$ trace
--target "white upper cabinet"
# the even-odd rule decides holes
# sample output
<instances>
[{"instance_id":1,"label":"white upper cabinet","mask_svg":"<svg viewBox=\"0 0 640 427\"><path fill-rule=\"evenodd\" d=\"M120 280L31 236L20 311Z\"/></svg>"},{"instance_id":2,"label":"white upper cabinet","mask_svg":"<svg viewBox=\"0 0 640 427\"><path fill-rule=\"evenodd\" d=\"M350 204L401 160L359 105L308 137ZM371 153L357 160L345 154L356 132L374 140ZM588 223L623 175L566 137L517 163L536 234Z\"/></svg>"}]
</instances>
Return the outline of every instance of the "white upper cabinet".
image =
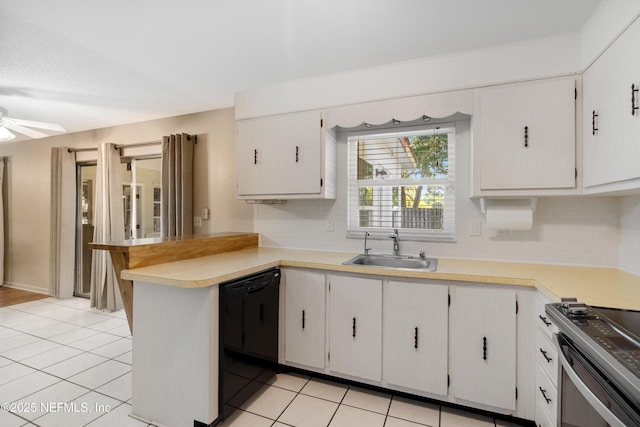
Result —
<instances>
[{"instance_id":1,"label":"white upper cabinet","mask_svg":"<svg viewBox=\"0 0 640 427\"><path fill-rule=\"evenodd\" d=\"M586 70L583 77L584 106L583 122L584 183L585 193L592 193L631 190L640 190L640 168L637 163L640 156L640 110L634 108L640 106L639 92L634 90L640 86L640 56L635 54L640 36L640 21L636 21Z\"/></svg>"},{"instance_id":2,"label":"white upper cabinet","mask_svg":"<svg viewBox=\"0 0 640 427\"><path fill-rule=\"evenodd\" d=\"M576 83L574 78L560 78L478 89L475 94L473 121L473 196L494 195L538 195L567 193L576 187L576 140L575 135Z\"/></svg>"},{"instance_id":3,"label":"white upper cabinet","mask_svg":"<svg viewBox=\"0 0 640 427\"><path fill-rule=\"evenodd\" d=\"M324 130L322 114L316 111L236 121L237 137L237 194L239 198L252 199L326 198L335 199L335 165L336 161L335 140L331 133Z\"/></svg>"}]
</instances>

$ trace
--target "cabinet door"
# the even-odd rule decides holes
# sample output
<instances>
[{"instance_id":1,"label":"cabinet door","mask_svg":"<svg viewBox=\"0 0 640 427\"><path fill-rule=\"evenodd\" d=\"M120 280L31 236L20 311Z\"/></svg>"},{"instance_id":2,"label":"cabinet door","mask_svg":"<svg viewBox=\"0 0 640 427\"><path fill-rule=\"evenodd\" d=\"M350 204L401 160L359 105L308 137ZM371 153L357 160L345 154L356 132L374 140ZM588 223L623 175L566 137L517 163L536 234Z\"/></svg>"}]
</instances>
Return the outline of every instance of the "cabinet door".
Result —
<instances>
[{"instance_id":1,"label":"cabinet door","mask_svg":"<svg viewBox=\"0 0 640 427\"><path fill-rule=\"evenodd\" d=\"M323 369L325 365L325 275L317 273L294 270L285 270L285 361L316 368Z\"/></svg>"},{"instance_id":2,"label":"cabinet door","mask_svg":"<svg viewBox=\"0 0 640 427\"><path fill-rule=\"evenodd\" d=\"M516 370L516 294L514 290L456 287L453 304L452 337L454 394L456 398L510 410L515 410Z\"/></svg>"},{"instance_id":3,"label":"cabinet door","mask_svg":"<svg viewBox=\"0 0 640 427\"><path fill-rule=\"evenodd\" d=\"M479 90L474 120L478 120L478 134L474 136L475 164L480 170L480 190L575 188L575 82L572 78L548 81L502 86Z\"/></svg>"},{"instance_id":4,"label":"cabinet door","mask_svg":"<svg viewBox=\"0 0 640 427\"><path fill-rule=\"evenodd\" d=\"M588 187L616 181L618 172L616 166L616 140L617 128L615 124L614 103L610 93L606 88L608 80L615 71L607 60L599 60L590 67L583 75L583 161L584 165L583 186Z\"/></svg>"},{"instance_id":5,"label":"cabinet door","mask_svg":"<svg viewBox=\"0 0 640 427\"><path fill-rule=\"evenodd\" d=\"M237 142L237 194L242 195L248 195L265 194L272 190L282 178L281 173L282 168L275 168L277 160L275 153L282 148L277 145L283 141L274 137L277 131L273 121L267 119L244 120L236 122Z\"/></svg>"},{"instance_id":6,"label":"cabinet door","mask_svg":"<svg viewBox=\"0 0 640 427\"><path fill-rule=\"evenodd\" d=\"M615 74L608 76L606 87L612 98L612 106L617 126L617 136L610 142L617 146L617 156L614 164L618 172L617 181L624 181L640 178L640 168L637 163L640 156L640 110L636 110L633 115L631 100L633 95L635 107L640 105L640 92L636 92L632 95L632 83L637 90L640 85L640 57L636 54L640 37L640 20L636 22L626 30L605 53L607 57L608 67L615 69Z\"/></svg>"},{"instance_id":7,"label":"cabinet door","mask_svg":"<svg viewBox=\"0 0 640 427\"><path fill-rule=\"evenodd\" d=\"M382 289L380 280L351 277L335 276L330 276L329 298L330 310L330 357L329 362L330 370L334 373L376 381L381 381L382 337Z\"/></svg>"},{"instance_id":8,"label":"cabinet door","mask_svg":"<svg viewBox=\"0 0 640 427\"><path fill-rule=\"evenodd\" d=\"M307 112L240 121L236 122L237 132L237 195L270 195L319 194L321 190L322 137L321 116L319 112Z\"/></svg>"},{"instance_id":9,"label":"cabinet door","mask_svg":"<svg viewBox=\"0 0 640 427\"><path fill-rule=\"evenodd\" d=\"M640 178L640 170L637 165L637 160L640 154L640 110L632 116L632 83L637 88L640 84L640 57L633 54L640 36L640 21L636 21L585 71L583 78L584 94L583 133L584 139L584 186L587 188L605 184L628 181ZM593 132L593 112L598 115L595 120L597 131ZM640 92L635 92L634 96L637 106Z\"/></svg>"},{"instance_id":10,"label":"cabinet door","mask_svg":"<svg viewBox=\"0 0 640 427\"><path fill-rule=\"evenodd\" d=\"M423 283L411 283L390 281L387 286L384 307L384 357L388 384L441 395L447 395L448 353L448 287Z\"/></svg>"}]
</instances>

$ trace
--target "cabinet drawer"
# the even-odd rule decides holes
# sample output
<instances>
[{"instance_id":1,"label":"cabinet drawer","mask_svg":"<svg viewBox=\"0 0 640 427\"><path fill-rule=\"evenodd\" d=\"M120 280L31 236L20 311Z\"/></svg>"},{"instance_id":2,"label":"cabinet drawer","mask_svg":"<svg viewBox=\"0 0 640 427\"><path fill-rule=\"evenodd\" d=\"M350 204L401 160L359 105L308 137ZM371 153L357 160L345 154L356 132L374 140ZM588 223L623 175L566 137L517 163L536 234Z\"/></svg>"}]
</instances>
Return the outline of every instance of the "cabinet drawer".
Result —
<instances>
[{"instance_id":1,"label":"cabinet drawer","mask_svg":"<svg viewBox=\"0 0 640 427\"><path fill-rule=\"evenodd\" d=\"M546 374L544 369L538 364L536 371L536 410L539 406L545 412L550 420L557 420L557 389L551 382Z\"/></svg>"},{"instance_id":2,"label":"cabinet drawer","mask_svg":"<svg viewBox=\"0 0 640 427\"><path fill-rule=\"evenodd\" d=\"M557 387L558 369L558 356L556 348L543 332L537 332L536 349L538 365L542 367L555 387Z\"/></svg>"},{"instance_id":3,"label":"cabinet drawer","mask_svg":"<svg viewBox=\"0 0 640 427\"><path fill-rule=\"evenodd\" d=\"M545 409L542 405L544 405L544 399L542 402L538 399L536 399L535 414L535 423L537 427L556 427L557 423L552 421L549 415Z\"/></svg>"},{"instance_id":4,"label":"cabinet drawer","mask_svg":"<svg viewBox=\"0 0 640 427\"><path fill-rule=\"evenodd\" d=\"M545 304L550 302L549 300L539 294L536 299L536 311L535 309L536 322L539 328L546 336L551 341L553 334L558 332L558 329L548 317L545 311Z\"/></svg>"}]
</instances>

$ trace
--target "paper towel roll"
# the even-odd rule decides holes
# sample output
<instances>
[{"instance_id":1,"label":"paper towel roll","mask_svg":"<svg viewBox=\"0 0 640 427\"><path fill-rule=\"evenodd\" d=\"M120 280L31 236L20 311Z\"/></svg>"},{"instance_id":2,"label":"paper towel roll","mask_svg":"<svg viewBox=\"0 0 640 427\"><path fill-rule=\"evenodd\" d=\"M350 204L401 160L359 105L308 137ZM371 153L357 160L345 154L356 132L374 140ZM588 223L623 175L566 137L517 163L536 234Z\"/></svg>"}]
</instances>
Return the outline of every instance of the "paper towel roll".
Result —
<instances>
[{"instance_id":1,"label":"paper towel roll","mask_svg":"<svg viewBox=\"0 0 640 427\"><path fill-rule=\"evenodd\" d=\"M486 207L486 227L490 229L509 230L531 230L533 223L533 211L531 206L519 205L500 205L490 206L492 205Z\"/></svg>"}]
</instances>

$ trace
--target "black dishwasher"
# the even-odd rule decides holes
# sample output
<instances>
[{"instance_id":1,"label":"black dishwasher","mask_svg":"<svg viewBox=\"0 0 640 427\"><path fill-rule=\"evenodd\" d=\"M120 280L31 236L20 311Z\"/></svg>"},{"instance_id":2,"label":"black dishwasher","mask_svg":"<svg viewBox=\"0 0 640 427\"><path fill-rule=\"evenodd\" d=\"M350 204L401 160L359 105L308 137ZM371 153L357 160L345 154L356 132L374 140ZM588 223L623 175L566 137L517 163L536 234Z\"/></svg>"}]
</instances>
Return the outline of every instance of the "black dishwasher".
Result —
<instances>
[{"instance_id":1,"label":"black dishwasher","mask_svg":"<svg viewBox=\"0 0 640 427\"><path fill-rule=\"evenodd\" d=\"M219 405L220 419L226 419L233 410L231 406L226 404L234 397L234 405L239 406L236 386L240 378L233 371L233 364L238 361L250 364L277 369L278 353L278 326L280 270L274 268L220 284L219 347Z\"/></svg>"},{"instance_id":2,"label":"black dishwasher","mask_svg":"<svg viewBox=\"0 0 640 427\"><path fill-rule=\"evenodd\" d=\"M277 363L278 349L278 318L280 269L271 269L259 273L221 284L221 318L224 348L239 354Z\"/></svg>"}]
</instances>

